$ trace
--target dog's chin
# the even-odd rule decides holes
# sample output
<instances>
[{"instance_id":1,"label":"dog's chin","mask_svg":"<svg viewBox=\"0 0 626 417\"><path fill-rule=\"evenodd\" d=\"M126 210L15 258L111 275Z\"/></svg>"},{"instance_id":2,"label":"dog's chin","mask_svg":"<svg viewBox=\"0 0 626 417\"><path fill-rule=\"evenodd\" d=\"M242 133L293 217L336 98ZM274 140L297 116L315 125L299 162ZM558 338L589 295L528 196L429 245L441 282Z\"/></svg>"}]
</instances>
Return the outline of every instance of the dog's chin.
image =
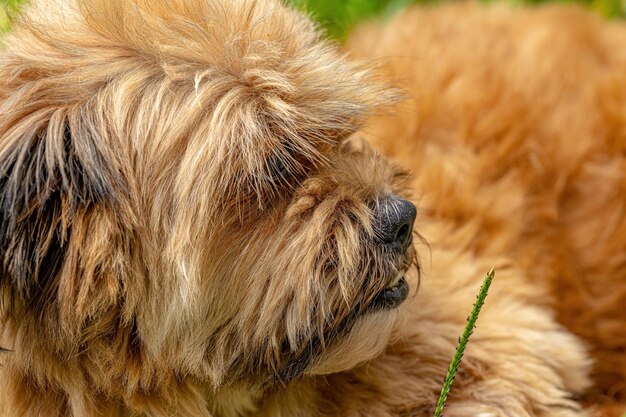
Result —
<instances>
[{"instance_id":1,"label":"dog's chin","mask_svg":"<svg viewBox=\"0 0 626 417\"><path fill-rule=\"evenodd\" d=\"M320 355L306 373L310 375L324 375L346 371L354 368L359 365L380 355L389 344L398 324L401 309L386 309L364 315L358 319L350 332L342 339L337 341Z\"/></svg>"},{"instance_id":2,"label":"dog's chin","mask_svg":"<svg viewBox=\"0 0 626 417\"><path fill-rule=\"evenodd\" d=\"M357 319L349 333L329 347L320 355L306 373L310 375L325 375L349 370L381 354L389 344L402 314L402 304L407 299L409 292L409 285L405 276L407 270L401 270L390 280L386 287L376 294L370 304Z\"/></svg>"},{"instance_id":3,"label":"dog's chin","mask_svg":"<svg viewBox=\"0 0 626 417\"><path fill-rule=\"evenodd\" d=\"M310 375L326 375L346 371L354 368L359 365L380 355L390 343L399 324L399 320L402 315L402 304L407 298L409 291L409 286L402 271L389 284L375 296L371 304L363 314L359 316L348 334L328 347L315 361L306 373Z\"/></svg>"}]
</instances>

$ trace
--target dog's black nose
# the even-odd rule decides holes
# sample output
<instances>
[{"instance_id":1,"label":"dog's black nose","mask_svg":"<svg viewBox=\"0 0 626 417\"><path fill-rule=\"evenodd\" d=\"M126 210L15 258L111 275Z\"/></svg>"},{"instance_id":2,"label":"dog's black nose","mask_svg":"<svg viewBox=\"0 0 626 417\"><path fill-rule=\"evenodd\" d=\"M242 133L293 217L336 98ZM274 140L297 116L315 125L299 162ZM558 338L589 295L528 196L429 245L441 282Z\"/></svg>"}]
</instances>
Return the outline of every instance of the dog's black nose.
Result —
<instances>
[{"instance_id":1,"label":"dog's black nose","mask_svg":"<svg viewBox=\"0 0 626 417\"><path fill-rule=\"evenodd\" d=\"M397 196L384 196L378 202L375 212L374 231L376 236L380 243L387 245L398 251L405 250L412 241L412 236L413 224L416 217L416 208L412 203L407 200Z\"/></svg>"}]
</instances>

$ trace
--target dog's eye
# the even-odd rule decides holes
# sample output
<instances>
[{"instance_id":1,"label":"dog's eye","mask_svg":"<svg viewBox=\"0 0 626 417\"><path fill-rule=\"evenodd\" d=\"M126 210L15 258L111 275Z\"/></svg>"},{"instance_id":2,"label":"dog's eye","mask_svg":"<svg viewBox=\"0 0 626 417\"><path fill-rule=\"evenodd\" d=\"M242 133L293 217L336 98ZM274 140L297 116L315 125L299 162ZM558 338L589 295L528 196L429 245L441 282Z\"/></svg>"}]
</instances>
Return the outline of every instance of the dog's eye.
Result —
<instances>
[{"instance_id":1,"label":"dog's eye","mask_svg":"<svg viewBox=\"0 0 626 417\"><path fill-rule=\"evenodd\" d=\"M278 152L266 157L263 176L266 185L271 187L273 191L293 189L311 172L311 165L306 158L293 154L291 151L286 149L284 152Z\"/></svg>"},{"instance_id":2,"label":"dog's eye","mask_svg":"<svg viewBox=\"0 0 626 417\"><path fill-rule=\"evenodd\" d=\"M274 156L268 160L268 173L269 179L275 182L286 180L290 176L290 171L288 167L283 158L278 156Z\"/></svg>"}]
</instances>

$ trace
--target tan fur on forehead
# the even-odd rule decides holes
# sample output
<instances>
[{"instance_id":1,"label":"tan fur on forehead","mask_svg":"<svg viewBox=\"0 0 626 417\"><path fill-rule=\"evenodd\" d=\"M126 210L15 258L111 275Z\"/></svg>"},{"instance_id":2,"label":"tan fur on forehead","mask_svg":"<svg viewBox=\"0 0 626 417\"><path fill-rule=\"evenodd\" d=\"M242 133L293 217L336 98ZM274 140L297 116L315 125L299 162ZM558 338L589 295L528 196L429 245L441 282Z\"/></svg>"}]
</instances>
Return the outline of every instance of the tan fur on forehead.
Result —
<instances>
[{"instance_id":1,"label":"tan fur on forehead","mask_svg":"<svg viewBox=\"0 0 626 417\"><path fill-rule=\"evenodd\" d=\"M107 83L111 86L100 91L100 104L114 110L108 117L112 130L119 136L130 136L139 158L168 154L159 170L170 173L175 168L181 174L172 185L183 201L214 184L226 191L233 187L248 187L258 195L252 202L260 205L274 186L263 179L271 165L268 160L275 155L294 171L303 171L303 161L293 154L303 156L314 164L324 163L324 148L356 130L371 106L386 102L394 95L375 82L371 74L346 61L335 50L320 39L311 22L276 2L199 0L166 2L94 1L82 0L79 4L80 15L67 11L65 20L55 23L46 18L50 5L42 2L42 10L31 14L35 23L28 28L46 27L46 34L38 34L57 56L65 61L63 72L51 78L69 85L79 83L86 95ZM222 198L203 198L199 206L186 211L192 216L232 202L232 196L225 193ZM177 228L181 235L175 246L194 239L187 226L193 219L181 219ZM141 143L152 136L169 137L167 142ZM94 50L98 51L98 59L87 59ZM181 106L196 110L180 112Z\"/></svg>"},{"instance_id":2,"label":"tan fur on forehead","mask_svg":"<svg viewBox=\"0 0 626 417\"><path fill-rule=\"evenodd\" d=\"M27 16L27 25L17 25L16 36L33 37L33 44L15 50L16 54L35 53L42 47L50 51L48 60L30 63L49 73L52 85L80 83L84 99L108 82L113 81L109 91L103 92L114 110L110 121L117 134L127 133L128 128L137 129L136 135L145 137L151 133L165 133L173 139L170 146L176 146L176 137L189 137L189 147L222 141L221 151L210 155L212 163L221 163L226 168L263 169L261 156L280 150L294 149L314 159L319 159L319 144L333 142L355 130L370 107L391 99L390 91L375 83L370 73L350 64L319 37L311 21L275 2L238 0L234 2L215 0L155 2L81 0L78 6L64 0L50 3L39 2ZM46 17L58 7L64 19L53 20ZM60 59L65 60L62 73L57 72L54 64ZM142 101L151 104L136 114L136 105ZM198 111L177 112L182 104ZM65 99L81 99L74 94ZM97 50L98 56L90 57Z\"/></svg>"}]
</instances>

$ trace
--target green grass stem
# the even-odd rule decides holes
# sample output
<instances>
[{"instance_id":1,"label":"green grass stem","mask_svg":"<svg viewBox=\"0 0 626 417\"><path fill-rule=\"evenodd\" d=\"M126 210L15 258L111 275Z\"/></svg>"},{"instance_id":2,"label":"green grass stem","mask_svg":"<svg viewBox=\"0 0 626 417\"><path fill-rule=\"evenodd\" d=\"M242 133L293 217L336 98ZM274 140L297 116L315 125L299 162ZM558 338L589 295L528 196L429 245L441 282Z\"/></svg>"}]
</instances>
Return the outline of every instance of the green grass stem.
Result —
<instances>
[{"instance_id":1,"label":"green grass stem","mask_svg":"<svg viewBox=\"0 0 626 417\"><path fill-rule=\"evenodd\" d=\"M476 322L486 298L493 279L495 275L495 271L493 267L487 274L484 280L471 313L468 317L463 333L459 340L455 353L448 369L434 415L436 417L440 417L456 375L470 337L476 326Z\"/></svg>"}]
</instances>

